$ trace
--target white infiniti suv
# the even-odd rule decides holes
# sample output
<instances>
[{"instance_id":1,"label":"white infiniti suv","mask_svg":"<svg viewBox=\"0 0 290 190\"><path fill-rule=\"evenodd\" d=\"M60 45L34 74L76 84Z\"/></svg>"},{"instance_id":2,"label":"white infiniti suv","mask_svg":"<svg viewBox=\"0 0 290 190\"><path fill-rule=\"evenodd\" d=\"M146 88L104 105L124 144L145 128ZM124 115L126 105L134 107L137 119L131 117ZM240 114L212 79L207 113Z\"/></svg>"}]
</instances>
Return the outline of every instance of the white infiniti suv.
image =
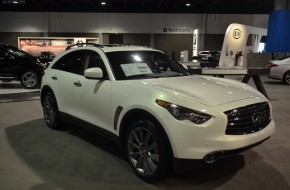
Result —
<instances>
[{"instance_id":1,"label":"white infiniti suv","mask_svg":"<svg viewBox=\"0 0 290 190\"><path fill-rule=\"evenodd\" d=\"M235 154L259 144L270 137L274 133L275 125L272 119L271 105L263 95L253 88L245 84L233 80L197 75L192 76L178 63L162 52L151 48L132 46L107 47L95 44L70 49L57 56L46 70L42 80L41 97L45 121L50 128L56 129L62 127L62 122L72 122L82 126L91 128L117 141L124 148L130 164L138 177L148 182L154 182L167 176L172 168L176 171L193 167L196 161L208 164L213 162L217 159L228 155Z\"/></svg>"}]
</instances>

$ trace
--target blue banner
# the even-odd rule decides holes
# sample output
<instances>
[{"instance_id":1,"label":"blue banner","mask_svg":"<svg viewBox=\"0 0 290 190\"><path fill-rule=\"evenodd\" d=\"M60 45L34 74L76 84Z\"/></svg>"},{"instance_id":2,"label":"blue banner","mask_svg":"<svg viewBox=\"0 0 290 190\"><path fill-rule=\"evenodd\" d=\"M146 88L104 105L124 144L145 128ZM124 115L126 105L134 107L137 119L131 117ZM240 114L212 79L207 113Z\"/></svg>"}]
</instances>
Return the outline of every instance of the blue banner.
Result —
<instances>
[{"instance_id":1,"label":"blue banner","mask_svg":"<svg viewBox=\"0 0 290 190\"><path fill-rule=\"evenodd\" d=\"M267 39L265 46L265 52L273 53L277 53L279 52L283 53L286 52L290 52L290 10L286 9L281 9L283 10L278 10L271 13L269 16L268 26Z\"/></svg>"}]
</instances>

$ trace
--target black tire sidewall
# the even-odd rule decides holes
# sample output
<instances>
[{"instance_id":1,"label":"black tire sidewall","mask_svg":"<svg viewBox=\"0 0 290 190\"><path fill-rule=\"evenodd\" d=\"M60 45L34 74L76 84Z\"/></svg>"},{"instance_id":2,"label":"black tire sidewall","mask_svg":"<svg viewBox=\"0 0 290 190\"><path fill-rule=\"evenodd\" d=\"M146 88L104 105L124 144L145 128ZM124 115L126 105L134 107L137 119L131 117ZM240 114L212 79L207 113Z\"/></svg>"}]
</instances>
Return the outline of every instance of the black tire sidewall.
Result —
<instances>
[{"instance_id":1,"label":"black tire sidewall","mask_svg":"<svg viewBox=\"0 0 290 190\"><path fill-rule=\"evenodd\" d=\"M135 173L139 178L147 182L151 183L159 181L163 179L167 176L169 175L171 168L170 162L169 161L170 159L168 147L166 144L165 138L163 136L160 129L157 128L160 126L155 125L151 122L146 120L141 120L143 121L136 121L132 123L129 127L127 131L125 140L124 145L127 159ZM129 135L133 129L137 128L138 127L142 127L148 130L154 138L156 141L158 147L159 155L159 162L158 167L156 171L153 175L149 176L144 176L139 173L132 164L129 156L128 149L128 139Z\"/></svg>"},{"instance_id":2,"label":"black tire sidewall","mask_svg":"<svg viewBox=\"0 0 290 190\"><path fill-rule=\"evenodd\" d=\"M59 118L59 112L57 104L55 97L52 93L46 93L44 96L43 100L44 102L45 101L45 100L48 96L52 98L52 102L54 107L55 107L56 112L55 119L53 124L49 124L44 117L46 123L49 128L54 129L59 129L61 124L61 122ZM43 115L44 113L44 107L43 108ZM44 103L43 101L43 106L44 104Z\"/></svg>"}]
</instances>

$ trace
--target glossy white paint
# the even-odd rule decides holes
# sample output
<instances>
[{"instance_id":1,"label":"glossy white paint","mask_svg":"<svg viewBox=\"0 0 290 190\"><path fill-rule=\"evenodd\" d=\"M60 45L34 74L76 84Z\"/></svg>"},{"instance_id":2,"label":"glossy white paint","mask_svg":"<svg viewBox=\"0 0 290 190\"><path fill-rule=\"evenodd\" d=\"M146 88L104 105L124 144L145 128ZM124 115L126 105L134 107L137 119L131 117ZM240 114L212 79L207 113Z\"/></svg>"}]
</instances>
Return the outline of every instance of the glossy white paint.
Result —
<instances>
[{"instance_id":1,"label":"glossy white paint","mask_svg":"<svg viewBox=\"0 0 290 190\"><path fill-rule=\"evenodd\" d=\"M283 78L283 77L287 71L290 71L290 57L282 60L274 60L270 61L270 63L279 65L275 67L272 67L270 70L270 75L268 75L268 77L273 79L282 80Z\"/></svg>"},{"instance_id":2,"label":"glossy white paint","mask_svg":"<svg viewBox=\"0 0 290 190\"><path fill-rule=\"evenodd\" d=\"M136 47L119 47L98 49L93 47L83 47L78 49L88 49L96 51L101 54L108 72L109 80L88 79L83 76L67 73L50 68L64 53L54 60L50 66L45 72L42 83L42 87L48 86L53 90L59 106L59 110L102 128L118 136L120 132L120 126L122 119L129 110L136 109L141 109L151 114L157 119L164 129L168 137L173 151L174 157L178 158L195 159L201 159L206 155L211 152L222 150L229 150L241 148L258 142L265 139L273 134L275 129L275 125L273 119L268 126L258 132L246 135L225 135L225 131L227 122L227 116L222 112L250 104L269 101L262 94L253 88L245 84L233 80L220 78L201 76L200 75L179 77L146 79L138 80L125 80L119 81L115 79L105 55L104 52L115 51L147 50L154 51L153 49ZM199 125L186 120L176 120L167 110L160 106L155 101L157 98L178 105L211 115L211 119L204 123ZM118 106L123 106L117 125L117 130L113 125L115 112ZM73 82L79 82L82 86L76 87ZM57 76L59 80L53 80L51 76ZM76 49L72 49L67 52L75 51Z\"/></svg>"}]
</instances>

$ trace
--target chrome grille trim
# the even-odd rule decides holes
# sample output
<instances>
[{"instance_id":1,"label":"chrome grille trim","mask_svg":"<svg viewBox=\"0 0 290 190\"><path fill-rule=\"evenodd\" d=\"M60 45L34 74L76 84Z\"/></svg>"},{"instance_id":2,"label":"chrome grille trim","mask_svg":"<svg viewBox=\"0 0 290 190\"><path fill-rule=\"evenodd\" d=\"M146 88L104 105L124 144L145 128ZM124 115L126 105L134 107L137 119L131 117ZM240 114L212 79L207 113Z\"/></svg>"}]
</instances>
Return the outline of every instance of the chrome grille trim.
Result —
<instances>
[{"instance_id":1,"label":"chrome grille trim","mask_svg":"<svg viewBox=\"0 0 290 190\"><path fill-rule=\"evenodd\" d=\"M271 121L270 112L270 107L268 103L267 102L263 102L261 103L253 104L241 107L231 110L224 112L227 116L228 117L228 121L225 133L227 135L241 135L253 133L261 130L267 126Z\"/></svg>"}]
</instances>

